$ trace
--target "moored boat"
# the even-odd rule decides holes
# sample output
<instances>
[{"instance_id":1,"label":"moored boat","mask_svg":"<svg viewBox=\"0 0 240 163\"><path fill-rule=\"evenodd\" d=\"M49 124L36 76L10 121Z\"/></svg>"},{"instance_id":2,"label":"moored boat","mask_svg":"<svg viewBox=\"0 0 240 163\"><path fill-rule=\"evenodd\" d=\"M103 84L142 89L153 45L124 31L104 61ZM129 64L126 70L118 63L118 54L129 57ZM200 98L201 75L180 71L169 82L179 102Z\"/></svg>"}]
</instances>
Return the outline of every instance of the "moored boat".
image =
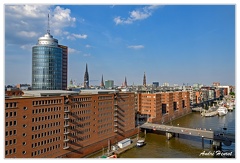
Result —
<instances>
[{"instance_id":1,"label":"moored boat","mask_svg":"<svg viewBox=\"0 0 240 163\"><path fill-rule=\"evenodd\" d=\"M137 147L141 147L145 145L146 145L145 140L143 139L139 140L138 140L136 144Z\"/></svg>"},{"instance_id":2,"label":"moored boat","mask_svg":"<svg viewBox=\"0 0 240 163\"><path fill-rule=\"evenodd\" d=\"M228 113L228 109L225 107L221 106L217 109L219 116L223 116L227 114Z\"/></svg>"}]
</instances>

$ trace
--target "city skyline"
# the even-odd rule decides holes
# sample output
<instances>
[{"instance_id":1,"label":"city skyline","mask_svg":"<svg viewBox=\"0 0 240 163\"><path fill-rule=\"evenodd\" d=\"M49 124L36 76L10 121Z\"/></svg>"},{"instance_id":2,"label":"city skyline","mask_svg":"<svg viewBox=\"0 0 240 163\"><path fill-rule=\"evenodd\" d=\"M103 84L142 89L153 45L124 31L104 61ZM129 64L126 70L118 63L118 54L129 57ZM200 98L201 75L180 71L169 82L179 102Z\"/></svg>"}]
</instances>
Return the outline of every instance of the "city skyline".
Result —
<instances>
[{"instance_id":1,"label":"city skyline","mask_svg":"<svg viewBox=\"0 0 240 163\"><path fill-rule=\"evenodd\" d=\"M136 84L142 84L144 71L146 74L146 83L150 84L153 82L176 84L182 85L183 83L191 85L195 83L200 83L209 85L217 81L224 85L235 85L235 5L159 5L155 6L149 5L43 5L28 6L18 5L5 5L5 84L31 83L31 54L32 46L36 45L37 39L45 34L47 30L47 16L50 12L50 32L54 38L58 39L60 44L63 44L69 47L68 76L68 85L71 79L83 85L85 66L88 63L88 70L90 77L89 85L100 85L102 74L105 80L114 80L115 85L122 85L126 76L129 85Z\"/></svg>"}]
</instances>

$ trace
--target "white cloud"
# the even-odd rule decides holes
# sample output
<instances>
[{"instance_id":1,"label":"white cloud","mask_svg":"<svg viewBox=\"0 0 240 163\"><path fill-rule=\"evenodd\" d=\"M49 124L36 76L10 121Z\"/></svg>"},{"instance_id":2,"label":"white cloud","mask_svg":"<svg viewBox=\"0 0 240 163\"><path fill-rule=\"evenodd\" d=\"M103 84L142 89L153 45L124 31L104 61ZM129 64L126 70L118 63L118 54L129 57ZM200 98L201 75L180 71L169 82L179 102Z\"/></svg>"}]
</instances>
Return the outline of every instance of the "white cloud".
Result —
<instances>
[{"instance_id":1,"label":"white cloud","mask_svg":"<svg viewBox=\"0 0 240 163\"><path fill-rule=\"evenodd\" d=\"M76 18L71 16L71 10L67 8L63 8L58 6L42 5L5 5L5 32L6 44L13 44L21 46L28 44L37 42L37 39L45 34L47 30L48 26L48 13L49 15L50 33L56 38L63 36L70 35L65 29L68 27L74 27L76 22Z\"/></svg>"},{"instance_id":2,"label":"white cloud","mask_svg":"<svg viewBox=\"0 0 240 163\"><path fill-rule=\"evenodd\" d=\"M68 47L68 53L71 54L77 54L81 52L77 50L72 48Z\"/></svg>"},{"instance_id":3,"label":"white cloud","mask_svg":"<svg viewBox=\"0 0 240 163\"><path fill-rule=\"evenodd\" d=\"M76 38L82 39L86 39L87 37L87 35L85 34L80 35L82 34L75 34L73 33L69 35L68 34L67 39L72 40L76 40Z\"/></svg>"},{"instance_id":4,"label":"white cloud","mask_svg":"<svg viewBox=\"0 0 240 163\"><path fill-rule=\"evenodd\" d=\"M32 51L32 47L35 45L30 44L27 44L20 46L20 48L25 50Z\"/></svg>"},{"instance_id":5,"label":"white cloud","mask_svg":"<svg viewBox=\"0 0 240 163\"><path fill-rule=\"evenodd\" d=\"M25 37L29 38L36 37L40 34L35 32L32 31L32 32L25 31L21 31L16 34L22 37Z\"/></svg>"},{"instance_id":6,"label":"white cloud","mask_svg":"<svg viewBox=\"0 0 240 163\"><path fill-rule=\"evenodd\" d=\"M128 46L128 48L135 49L135 50L144 48L144 46L142 45L132 45Z\"/></svg>"},{"instance_id":7,"label":"white cloud","mask_svg":"<svg viewBox=\"0 0 240 163\"><path fill-rule=\"evenodd\" d=\"M116 25L121 24L130 24L134 22L134 21L141 20L145 19L152 15L153 11L159 7L155 5L153 6L146 6L146 7L135 10L134 10L128 13L130 14L128 18L122 18L119 16L115 17L114 20L114 21Z\"/></svg>"},{"instance_id":8,"label":"white cloud","mask_svg":"<svg viewBox=\"0 0 240 163\"><path fill-rule=\"evenodd\" d=\"M84 46L87 48L91 48L94 47L88 44Z\"/></svg>"},{"instance_id":9,"label":"white cloud","mask_svg":"<svg viewBox=\"0 0 240 163\"><path fill-rule=\"evenodd\" d=\"M87 35L86 34L80 35L82 34L72 34L74 37L82 39L86 39L87 37Z\"/></svg>"},{"instance_id":10,"label":"white cloud","mask_svg":"<svg viewBox=\"0 0 240 163\"><path fill-rule=\"evenodd\" d=\"M90 57L92 55L90 54L83 54L84 57Z\"/></svg>"}]
</instances>

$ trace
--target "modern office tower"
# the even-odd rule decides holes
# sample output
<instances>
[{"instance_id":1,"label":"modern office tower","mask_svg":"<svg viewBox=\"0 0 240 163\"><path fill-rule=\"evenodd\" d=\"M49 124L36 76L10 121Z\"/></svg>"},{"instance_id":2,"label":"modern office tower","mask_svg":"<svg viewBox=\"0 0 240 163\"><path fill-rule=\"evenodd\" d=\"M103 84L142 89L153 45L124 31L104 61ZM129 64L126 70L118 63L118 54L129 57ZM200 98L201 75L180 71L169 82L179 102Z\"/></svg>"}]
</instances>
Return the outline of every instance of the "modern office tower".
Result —
<instances>
[{"instance_id":1,"label":"modern office tower","mask_svg":"<svg viewBox=\"0 0 240 163\"><path fill-rule=\"evenodd\" d=\"M84 88L89 88L89 77L87 64L86 63L86 68L84 76Z\"/></svg>"},{"instance_id":2,"label":"modern office tower","mask_svg":"<svg viewBox=\"0 0 240 163\"><path fill-rule=\"evenodd\" d=\"M32 49L32 89L35 90L59 90L66 89L67 87L67 47L62 45L58 45L58 40L54 38L53 37L50 33L49 27L47 31L47 32L44 36L39 38L38 41L37 45L33 46Z\"/></svg>"},{"instance_id":3,"label":"modern office tower","mask_svg":"<svg viewBox=\"0 0 240 163\"><path fill-rule=\"evenodd\" d=\"M106 89L110 89L114 88L114 81L112 80L106 80L105 83L105 87Z\"/></svg>"},{"instance_id":4,"label":"modern office tower","mask_svg":"<svg viewBox=\"0 0 240 163\"><path fill-rule=\"evenodd\" d=\"M94 90L84 89L81 95L78 91L48 90L24 91L25 98L13 97L5 99L5 158L52 158L61 157L80 158L102 149L108 145L109 143L114 144L137 133L137 129L135 127L134 93L122 93L117 90Z\"/></svg>"},{"instance_id":5,"label":"modern office tower","mask_svg":"<svg viewBox=\"0 0 240 163\"><path fill-rule=\"evenodd\" d=\"M32 49L32 89L35 90L59 90L66 89L67 87L67 47L62 45L58 45L58 40L54 38L53 37L50 33L50 30L48 29L46 34L42 37L39 38L38 41L37 45L33 46Z\"/></svg>"},{"instance_id":6,"label":"modern office tower","mask_svg":"<svg viewBox=\"0 0 240 163\"><path fill-rule=\"evenodd\" d=\"M143 83L143 86L146 86L146 76L144 71Z\"/></svg>"}]
</instances>

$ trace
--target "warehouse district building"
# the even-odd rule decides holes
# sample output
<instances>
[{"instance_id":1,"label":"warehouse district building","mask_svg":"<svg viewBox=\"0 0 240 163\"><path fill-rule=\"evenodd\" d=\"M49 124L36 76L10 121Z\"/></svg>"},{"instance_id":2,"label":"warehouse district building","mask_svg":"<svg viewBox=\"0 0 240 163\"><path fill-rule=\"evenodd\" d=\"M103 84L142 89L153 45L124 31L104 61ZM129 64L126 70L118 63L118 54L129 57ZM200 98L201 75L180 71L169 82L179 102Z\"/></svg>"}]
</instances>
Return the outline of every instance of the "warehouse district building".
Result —
<instances>
[{"instance_id":1,"label":"warehouse district building","mask_svg":"<svg viewBox=\"0 0 240 163\"><path fill-rule=\"evenodd\" d=\"M148 122L167 122L171 117L175 119L190 112L189 92L172 92L148 94L144 93L136 94L133 92L120 92L116 90L81 90L81 92L52 90L39 90L37 91L24 91L24 96L5 98L5 158L52 158L61 157L80 158L102 149L108 145L108 143L115 144L120 141L136 134L138 130L135 125L135 105L137 104L138 112L149 115Z\"/></svg>"}]
</instances>

